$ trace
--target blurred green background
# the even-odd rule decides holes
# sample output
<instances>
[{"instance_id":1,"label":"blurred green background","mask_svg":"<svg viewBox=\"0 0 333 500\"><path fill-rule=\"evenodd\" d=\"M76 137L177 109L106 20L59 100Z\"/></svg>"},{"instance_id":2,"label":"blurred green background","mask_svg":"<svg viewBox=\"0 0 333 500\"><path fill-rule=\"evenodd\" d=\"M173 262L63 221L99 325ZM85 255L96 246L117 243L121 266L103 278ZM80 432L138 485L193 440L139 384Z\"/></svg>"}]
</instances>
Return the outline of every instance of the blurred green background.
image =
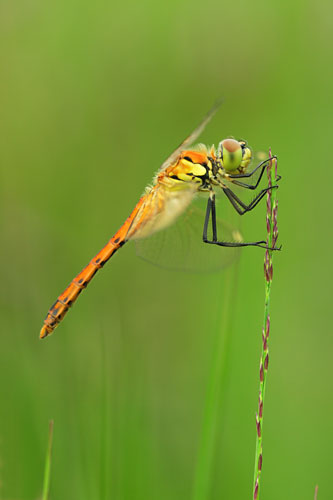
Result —
<instances>
[{"instance_id":1,"label":"blurred green background","mask_svg":"<svg viewBox=\"0 0 333 500\"><path fill-rule=\"evenodd\" d=\"M255 151L271 148L278 156L282 179L279 191L279 229L283 252L275 256L271 314L270 363L265 409L262 499L313 499L315 483L319 485L319 499L332 498L333 405L332 400L331 270L332 236L331 228L332 43L331 30L332 4L328 2L216 2L212 1L122 2L59 0L53 4L39 0L8 1L0 3L0 79L1 235L0 461L1 499L37 499L41 493L49 418L56 420L50 499L192 499L206 402L216 344L225 345L223 376L209 475L208 499L252 499L252 489L259 365L264 292L263 251L253 248L243 250L238 270L206 275L175 273L151 266L137 258L130 244L117 254L88 288L53 336L42 342L37 338L47 309L74 276L107 241L127 217L156 169L208 110L217 97L224 96L224 104L200 139L210 145L229 135L246 138ZM265 235L265 204L241 221L254 240ZM227 292L223 286L238 273L235 298L224 308Z\"/></svg>"}]
</instances>

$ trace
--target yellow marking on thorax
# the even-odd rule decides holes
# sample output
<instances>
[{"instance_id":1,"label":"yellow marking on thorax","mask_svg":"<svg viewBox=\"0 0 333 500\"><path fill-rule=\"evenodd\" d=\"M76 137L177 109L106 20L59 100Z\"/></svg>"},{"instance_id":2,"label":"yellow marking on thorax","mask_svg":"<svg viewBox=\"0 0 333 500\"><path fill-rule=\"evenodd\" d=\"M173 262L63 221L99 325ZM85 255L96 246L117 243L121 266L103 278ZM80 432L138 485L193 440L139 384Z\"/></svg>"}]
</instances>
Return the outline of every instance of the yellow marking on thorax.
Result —
<instances>
[{"instance_id":1,"label":"yellow marking on thorax","mask_svg":"<svg viewBox=\"0 0 333 500\"><path fill-rule=\"evenodd\" d=\"M206 171L205 167L199 164L195 164L188 161L183 158L179 163L173 170L173 175L175 175L181 180L186 182L190 182L201 183L200 176L205 175Z\"/></svg>"}]
</instances>

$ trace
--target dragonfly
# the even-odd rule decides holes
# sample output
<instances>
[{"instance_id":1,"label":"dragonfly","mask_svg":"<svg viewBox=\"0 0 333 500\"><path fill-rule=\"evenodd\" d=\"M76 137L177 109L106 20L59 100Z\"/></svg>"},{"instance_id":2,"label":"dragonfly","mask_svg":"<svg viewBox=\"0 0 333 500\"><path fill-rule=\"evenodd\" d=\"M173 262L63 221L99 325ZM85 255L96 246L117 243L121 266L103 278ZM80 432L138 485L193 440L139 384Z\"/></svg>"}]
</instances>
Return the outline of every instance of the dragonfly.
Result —
<instances>
[{"instance_id":1,"label":"dragonfly","mask_svg":"<svg viewBox=\"0 0 333 500\"><path fill-rule=\"evenodd\" d=\"M262 188L247 205L230 186L235 186L248 190L256 190L269 163L275 156L265 159L249 171L249 166L252 159L252 152L246 141L227 138L218 143L218 148L202 146L189 149L202 132L221 104L217 103L207 114L194 130L163 163L157 172L151 185L147 187L132 212L123 224L109 241L74 279L49 309L40 332L40 338L44 338L53 333L80 294L87 286L98 271L128 240L141 240L167 228L177 220L200 193L207 196L207 205L203 223L202 241L206 244L232 248L249 246L267 248L267 244L265 240L252 242L236 241L224 241L218 237L218 228L216 210L216 192L221 190L238 214L242 215L254 209L269 190L279 186ZM208 228L211 222L212 237L208 237ZM276 246L273 250L280 250Z\"/></svg>"}]
</instances>

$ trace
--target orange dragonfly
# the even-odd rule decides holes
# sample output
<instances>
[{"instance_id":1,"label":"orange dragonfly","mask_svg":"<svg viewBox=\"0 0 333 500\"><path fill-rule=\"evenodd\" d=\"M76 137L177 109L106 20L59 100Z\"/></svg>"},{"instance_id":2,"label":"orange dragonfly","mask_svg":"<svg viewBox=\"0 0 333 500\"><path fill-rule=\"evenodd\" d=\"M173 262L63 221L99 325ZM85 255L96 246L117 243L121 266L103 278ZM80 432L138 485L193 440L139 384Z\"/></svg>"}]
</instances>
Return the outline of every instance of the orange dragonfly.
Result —
<instances>
[{"instance_id":1,"label":"orange dragonfly","mask_svg":"<svg viewBox=\"0 0 333 500\"><path fill-rule=\"evenodd\" d=\"M152 185L147 187L143 195L126 221L108 242L89 263L73 280L48 311L44 324L40 332L40 338L44 338L52 333L62 320L81 292L115 252L129 240L140 240L168 227L184 212L200 192L206 193L208 199L202 238L204 243L226 247L236 247L253 246L267 248L265 241L248 242L236 241L219 241L217 234L215 190L222 190L235 210L241 215L252 210L260 201L270 188L263 188L249 204L244 203L229 186L231 183L242 188L253 190L257 188L270 159L263 160L251 172L247 171L252 157L252 153L246 142L228 138L221 141L216 150L213 145L210 149L202 145L193 149L187 149L199 136L216 111L219 105L215 105L198 126L180 145L161 166L153 180ZM258 172L258 179L251 185L244 181ZM209 239L207 233L210 220L213 238Z\"/></svg>"}]
</instances>

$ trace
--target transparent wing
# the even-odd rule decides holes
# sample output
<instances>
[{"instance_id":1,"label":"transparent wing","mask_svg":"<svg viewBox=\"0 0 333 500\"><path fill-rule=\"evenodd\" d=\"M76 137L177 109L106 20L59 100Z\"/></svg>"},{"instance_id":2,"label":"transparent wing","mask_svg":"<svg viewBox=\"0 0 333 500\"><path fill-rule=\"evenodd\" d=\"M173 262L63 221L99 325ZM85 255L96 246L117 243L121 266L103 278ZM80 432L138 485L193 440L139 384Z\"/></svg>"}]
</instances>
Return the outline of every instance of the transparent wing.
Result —
<instances>
[{"instance_id":1,"label":"transparent wing","mask_svg":"<svg viewBox=\"0 0 333 500\"><path fill-rule=\"evenodd\" d=\"M216 102L216 103L206 115L198 126L194 130L178 147L163 163L159 169L159 171L166 169L169 165L175 162L182 150L183 150L190 146L200 135L217 110L220 106L222 101L220 100Z\"/></svg>"},{"instance_id":2,"label":"transparent wing","mask_svg":"<svg viewBox=\"0 0 333 500\"><path fill-rule=\"evenodd\" d=\"M163 268L180 271L199 273L215 272L232 264L240 255L240 248L225 248L213 245L206 244L202 241L202 237L205 215L205 211L201 205L197 203L188 208L184 214L179 217L175 223L168 228L160 231L145 239L135 241L137 255L146 261ZM225 221L218 219L217 222L218 236L225 241L241 241L242 239L239 231L235 229ZM207 235L211 239L211 233Z\"/></svg>"}]
</instances>

